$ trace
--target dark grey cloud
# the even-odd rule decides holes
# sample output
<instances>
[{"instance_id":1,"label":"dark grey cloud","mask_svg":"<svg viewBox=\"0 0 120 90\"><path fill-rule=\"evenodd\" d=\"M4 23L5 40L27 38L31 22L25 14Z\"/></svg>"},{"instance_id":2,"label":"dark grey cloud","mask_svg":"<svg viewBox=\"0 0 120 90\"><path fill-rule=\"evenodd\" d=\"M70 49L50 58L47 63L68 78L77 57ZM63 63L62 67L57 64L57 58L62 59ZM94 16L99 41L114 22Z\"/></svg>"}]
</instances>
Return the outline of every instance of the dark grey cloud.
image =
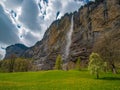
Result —
<instances>
[{"instance_id":1,"label":"dark grey cloud","mask_svg":"<svg viewBox=\"0 0 120 90\"><path fill-rule=\"evenodd\" d=\"M19 42L18 31L17 29L10 19L9 16L6 15L5 11L4 11L2 6L0 4L0 42L6 44L10 45L14 43Z\"/></svg>"}]
</instances>

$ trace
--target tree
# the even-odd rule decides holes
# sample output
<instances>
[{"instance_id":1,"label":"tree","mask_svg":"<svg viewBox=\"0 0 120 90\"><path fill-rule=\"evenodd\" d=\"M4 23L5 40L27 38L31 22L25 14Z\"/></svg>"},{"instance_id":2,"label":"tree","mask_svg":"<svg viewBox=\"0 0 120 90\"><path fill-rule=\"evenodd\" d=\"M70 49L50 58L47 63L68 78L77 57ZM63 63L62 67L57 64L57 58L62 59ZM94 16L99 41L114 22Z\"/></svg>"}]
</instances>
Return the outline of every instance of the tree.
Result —
<instances>
[{"instance_id":1,"label":"tree","mask_svg":"<svg viewBox=\"0 0 120 90\"><path fill-rule=\"evenodd\" d=\"M1 63L0 68L2 69L0 71L3 72L9 72L9 60L2 60Z\"/></svg>"},{"instance_id":2,"label":"tree","mask_svg":"<svg viewBox=\"0 0 120 90\"><path fill-rule=\"evenodd\" d=\"M58 55L56 59L55 68L57 70L61 70L62 68L62 59L61 55Z\"/></svg>"},{"instance_id":3,"label":"tree","mask_svg":"<svg viewBox=\"0 0 120 90\"><path fill-rule=\"evenodd\" d=\"M89 58L89 62L88 69L90 70L91 74L96 74L97 80L99 78L99 74L103 67L103 63L101 57L100 58L99 54L95 53L92 53Z\"/></svg>"},{"instance_id":4,"label":"tree","mask_svg":"<svg viewBox=\"0 0 120 90\"><path fill-rule=\"evenodd\" d=\"M36 66L33 64L33 60L32 59L18 58L10 58L12 59L7 59L0 61L0 72L14 72L12 71L17 72L23 72L36 70L35 69ZM33 69L33 67L34 67L34 68Z\"/></svg>"},{"instance_id":5,"label":"tree","mask_svg":"<svg viewBox=\"0 0 120 90\"><path fill-rule=\"evenodd\" d=\"M9 72L13 72L14 70L14 66L16 57L13 53L10 57L8 69Z\"/></svg>"},{"instance_id":6,"label":"tree","mask_svg":"<svg viewBox=\"0 0 120 90\"><path fill-rule=\"evenodd\" d=\"M27 61L26 60L21 58L17 58L15 61L14 69L16 73L17 72L27 71L27 64L26 66Z\"/></svg>"},{"instance_id":7,"label":"tree","mask_svg":"<svg viewBox=\"0 0 120 90\"><path fill-rule=\"evenodd\" d=\"M93 51L97 53L101 56L105 63L106 62L107 62L109 67L113 73L117 73L117 68L115 67L117 67L116 63L120 63L120 37L119 39L120 35L120 28L118 31L118 29L114 31L110 31L101 36L97 41L99 42L96 42L94 47Z\"/></svg>"},{"instance_id":8,"label":"tree","mask_svg":"<svg viewBox=\"0 0 120 90\"><path fill-rule=\"evenodd\" d=\"M76 63L76 70L80 70L80 64L81 60L79 56Z\"/></svg>"},{"instance_id":9,"label":"tree","mask_svg":"<svg viewBox=\"0 0 120 90\"><path fill-rule=\"evenodd\" d=\"M15 61L14 67L14 71L17 72L22 72L31 71L33 66L32 64L32 60L30 59L21 58L17 58Z\"/></svg>"},{"instance_id":10,"label":"tree","mask_svg":"<svg viewBox=\"0 0 120 90\"><path fill-rule=\"evenodd\" d=\"M107 62L104 62L103 67L104 68L104 72L107 72L107 66L108 66Z\"/></svg>"}]
</instances>

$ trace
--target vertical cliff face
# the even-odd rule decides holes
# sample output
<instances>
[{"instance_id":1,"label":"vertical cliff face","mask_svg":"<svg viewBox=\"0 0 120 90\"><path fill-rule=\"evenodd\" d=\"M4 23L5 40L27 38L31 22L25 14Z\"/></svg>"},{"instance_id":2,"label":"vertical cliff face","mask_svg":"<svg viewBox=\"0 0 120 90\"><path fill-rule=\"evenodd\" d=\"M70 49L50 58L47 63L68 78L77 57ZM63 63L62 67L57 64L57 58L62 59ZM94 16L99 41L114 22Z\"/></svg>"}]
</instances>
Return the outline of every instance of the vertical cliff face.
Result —
<instances>
[{"instance_id":1,"label":"vertical cliff face","mask_svg":"<svg viewBox=\"0 0 120 90\"><path fill-rule=\"evenodd\" d=\"M73 61L71 62L76 62L77 57L81 57L83 63L87 63L88 58L91 53L94 46L94 43L97 42L97 38L98 38L104 34L106 32L113 30L119 30L120 24L120 0L99 0L95 2L90 2L86 5L78 10L78 12L75 12L70 14L66 14L59 20L54 21L51 25L47 30L42 40L36 43L35 46L32 47L27 50L26 51L23 55L25 57L29 57L34 59L35 61L35 63L38 67L38 69L45 69L43 70L53 69L57 55L59 54L62 55L63 59L64 59L65 52L66 48L67 40L66 41L67 33L69 32L71 24L71 19L73 15L73 31L71 39L72 37L72 42L70 46L70 50L68 58L68 62Z\"/></svg>"},{"instance_id":2,"label":"vertical cliff face","mask_svg":"<svg viewBox=\"0 0 120 90\"><path fill-rule=\"evenodd\" d=\"M26 57L30 56L30 57L34 58L35 62L38 66L39 69L53 69L54 64L56 59L56 56L59 54L63 56L64 56L65 49L66 43L66 35L70 28L72 14L67 14L64 16L59 20L53 22L46 32L42 40L42 41L39 42L34 46L28 50L26 52L24 55Z\"/></svg>"},{"instance_id":3,"label":"vertical cliff face","mask_svg":"<svg viewBox=\"0 0 120 90\"><path fill-rule=\"evenodd\" d=\"M70 53L69 51L68 61L76 62L76 60L78 57L82 57L81 58L84 63L87 63L88 58L91 52L94 45L94 42L96 42L98 37L104 33L102 32L107 32L110 30L114 30L120 23L120 7L119 0L99 0L99 2L91 2L83 7L79 9L79 11L71 14L67 14L64 16L59 20L53 22L46 32L42 41L38 43L27 51L26 52L27 55L29 55L35 59L35 63L38 65L39 69L53 69L56 58L58 54L62 55L63 59L64 59L65 50L67 42L66 39L68 31L69 33L71 22L71 18L73 14L73 22L74 24L72 38L72 43L70 47Z\"/></svg>"}]
</instances>

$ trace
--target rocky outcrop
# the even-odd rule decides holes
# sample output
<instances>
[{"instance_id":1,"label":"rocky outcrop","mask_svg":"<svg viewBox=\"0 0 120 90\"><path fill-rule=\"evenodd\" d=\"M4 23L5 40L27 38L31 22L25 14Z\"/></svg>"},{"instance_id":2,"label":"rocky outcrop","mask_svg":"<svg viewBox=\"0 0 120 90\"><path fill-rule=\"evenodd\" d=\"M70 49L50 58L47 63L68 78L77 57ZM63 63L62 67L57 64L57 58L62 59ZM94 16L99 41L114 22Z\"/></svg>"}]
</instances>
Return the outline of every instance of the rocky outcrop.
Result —
<instances>
[{"instance_id":1,"label":"rocky outcrop","mask_svg":"<svg viewBox=\"0 0 120 90\"><path fill-rule=\"evenodd\" d=\"M48 29L45 34L42 40L38 42L32 47L26 50L24 54L22 56L26 57L27 58L32 58L36 61L34 62L38 67L38 69L46 70L53 69L57 55L59 54L62 55L63 59L64 59L65 50L66 42L66 35L69 31L71 23L71 17L73 16L74 23L73 28L72 42L70 48L70 53L68 58L68 62L72 62L73 63L77 61L75 60L79 57L81 58L83 63L86 64L88 60L88 58L91 53L94 46L94 43L97 42L98 38L104 34L106 32L117 29L120 27L120 1L118 0L96 0L96 2L90 2L84 6L79 9L79 10L75 12L70 14L66 14L59 20L54 21Z\"/></svg>"},{"instance_id":2,"label":"rocky outcrop","mask_svg":"<svg viewBox=\"0 0 120 90\"><path fill-rule=\"evenodd\" d=\"M17 57L21 57L24 52L29 48L22 44L16 44L14 45L9 46L6 48L6 52L5 59L9 59L12 55L15 55Z\"/></svg>"}]
</instances>

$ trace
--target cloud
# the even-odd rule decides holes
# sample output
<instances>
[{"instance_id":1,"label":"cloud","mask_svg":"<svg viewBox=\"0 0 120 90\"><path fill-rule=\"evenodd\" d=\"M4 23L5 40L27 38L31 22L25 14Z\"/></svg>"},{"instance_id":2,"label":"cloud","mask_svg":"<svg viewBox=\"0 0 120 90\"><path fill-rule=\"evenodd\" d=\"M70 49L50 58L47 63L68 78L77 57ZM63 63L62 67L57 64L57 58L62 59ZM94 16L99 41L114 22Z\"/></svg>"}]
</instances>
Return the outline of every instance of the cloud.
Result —
<instances>
[{"instance_id":1,"label":"cloud","mask_svg":"<svg viewBox=\"0 0 120 90\"><path fill-rule=\"evenodd\" d=\"M4 10L3 6L1 4L0 7L0 48L1 46L0 51L0 59L2 59L4 57L5 53L5 49L2 48L5 48L9 45L14 44L20 42L20 40L18 36L18 31L16 27L12 22L9 16Z\"/></svg>"},{"instance_id":2,"label":"cloud","mask_svg":"<svg viewBox=\"0 0 120 90\"><path fill-rule=\"evenodd\" d=\"M21 6L21 5L23 1L24 0L2 0L2 1L6 7L12 9L17 9L15 8Z\"/></svg>"},{"instance_id":3,"label":"cloud","mask_svg":"<svg viewBox=\"0 0 120 90\"><path fill-rule=\"evenodd\" d=\"M0 54L0 61L2 59L3 55Z\"/></svg>"},{"instance_id":4,"label":"cloud","mask_svg":"<svg viewBox=\"0 0 120 90\"><path fill-rule=\"evenodd\" d=\"M40 41L40 35L42 39L42 35L39 33L33 33L35 32L27 31L29 32L24 32L26 33L22 34L21 38L21 42L27 45L27 46L31 46L31 43L33 45L37 42L35 41L39 39Z\"/></svg>"},{"instance_id":5,"label":"cloud","mask_svg":"<svg viewBox=\"0 0 120 90\"><path fill-rule=\"evenodd\" d=\"M6 44L4 44L0 42L0 53L1 57L0 55L0 60L4 58L3 57L5 56L5 48L7 47Z\"/></svg>"},{"instance_id":6,"label":"cloud","mask_svg":"<svg viewBox=\"0 0 120 90\"><path fill-rule=\"evenodd\" d=\"M17 29L12 22L9 17L5 12L2 6L0 4L0 42L6 44L10 45L11 44L16 43L20 41L18 36L18 32Z\"/></svg>"},{"instance_id":7,"label":"cloud","mask_svg":"<svg viewBox=\"0 0 120 90\"><path fill-rule=\"evenodd\" d=\"M41 30L40 25L39 21L38 23L39 16L38 18L39 12L39 10L37 5L35 1L36 0L24 0L21 7L22 7L22 12L19 18L19 21L22 23L23 27L30 29L32 31L37 32L35 31L40 31Z\"/></svg>"}]
</instances>

